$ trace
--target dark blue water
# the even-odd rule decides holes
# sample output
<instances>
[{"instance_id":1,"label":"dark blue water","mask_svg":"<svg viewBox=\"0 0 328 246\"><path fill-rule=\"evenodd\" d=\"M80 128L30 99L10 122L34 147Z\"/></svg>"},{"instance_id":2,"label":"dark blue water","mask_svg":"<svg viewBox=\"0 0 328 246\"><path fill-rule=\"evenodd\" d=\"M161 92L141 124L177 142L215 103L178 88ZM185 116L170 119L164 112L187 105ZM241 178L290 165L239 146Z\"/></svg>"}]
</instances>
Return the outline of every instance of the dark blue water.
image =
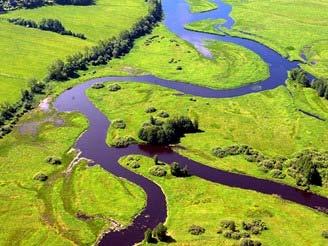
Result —
<instances>
[{"instance_id":1,"label":"dark blue water","mask_svg":"<svg viewBox=\"0 0 328 246\"><path fill-rule=\"evenodd\" d=\"M118 164L118 160L123 156L131 154L140 154L148 156L158 155L160 160L170 163L176 161L188 167L191 174L210 181L234 187L253 190L266 194L276 194L284 199L313 208L321 208L328 209L328 199L285 185L239 174L231 173L203 165L180 155L167 146L133 145L126 148L110 148L106 143L106 137L110 122L92 103L85 94L86 89L95 83L101 83L107 81L130 81L154 84L173 89L188 94L210 98L223 98L239 96L258 91L271 89L283 84L287 77L287 71L296 66L297 62L290 62L272 50L258 43L249 40L201 33L186 30L182 27L188 22L211 18L223 18L227 21L223 25L230 29L234 22L229 15L232 7L216 0L219 6L217 10L199 14L189 14L188 5L182 0L163 0L163 7L165 14L165 23L168 28L179 36L197 47L200 51L204 51L202 45L203 41L208 39L225 41L241 45L257 53L270 66L270 78L264 81L234 89L224 90L217 90L199 86L161 79L154 76L120 77L104 77L87 81L61 94L54 103L56 108L61 112L74 111L83 113L89 119L89 128L78 140L74 146L82 151L82 156L93 160L108 171L119 177L123 177L141 187L147 195L147 204L143 211L135 218L130 226L120 231L106 233L100 241L99 245L132 245L142 240L146 228L153 228L160 222L165 222L167 211L165 196L159 186L146 178L126 169ZM269 197L263 196L263 201Z\"/></svg>"}]
</instances>

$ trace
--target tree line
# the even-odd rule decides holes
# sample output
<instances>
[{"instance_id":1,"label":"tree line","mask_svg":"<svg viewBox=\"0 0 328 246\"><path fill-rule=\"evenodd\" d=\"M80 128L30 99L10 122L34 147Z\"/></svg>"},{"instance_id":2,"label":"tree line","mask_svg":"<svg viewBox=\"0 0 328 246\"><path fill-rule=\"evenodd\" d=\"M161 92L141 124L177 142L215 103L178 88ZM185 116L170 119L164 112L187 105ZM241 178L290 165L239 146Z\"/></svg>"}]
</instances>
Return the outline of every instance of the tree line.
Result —
<instances>
[{"instance_id":1,"label":"tree line","mask_svg":"<svg viewBox=\"0 0 328 246\"><path fill-rule=\"evenodd\" d=\"M55 1L49 0L0 0L0 13L6 11L17 10L15 9L25 8L30 9L40 7L47 5L59 4L60 5L76 5L83 6L95 4L95 0L53 0Z\"/></svg>"},{"instance_id":2,"label":"tree line","mask_svg":"<svg viewBox=\"0 0 328 246\"><path fill-rule=\"evenodd\" d=\"M118 38L114 38L106 41L101 41L98 45L91 48L88 48L84 54L80 53L75 54L68 57L65 64L61 59L57 61L49 67L48 75L43 81L39 81L32 79L29 83L29 88L21 91L21 99L15 104L4 103L0 105L0 138L4 135L10 132L14 125L23 114L33 108L33 104L35 104L35 99L39 94L44 94L47 88L47 81L52 80L62 81L77 76L77 70L85 70L89 64L97 65L106 63L114 57L119 57L127 53L132 47L134 40L146 34L150 33L153 28L162 17L162 10L160 1L156 0L148 0L149 6L149 11L148 15L140 20L130 31L122 33Z\"/></svg>"},{"instance_id":3,"label":"tree line","mask_svg":"<svg viewBox=\"0 0 328 246\"><path fill-rule=\"evenodd\" d=\"M88 65L103 65L112 59L123 56L129 52L132 48L135 40L140 37L150 33L155 25L162 19L162 10L160 1L156 0L149 0L149 14L145 17L141 18L131 29L130 31L125 31L119 35L119 37L99 42L96 46L90 48L86 48L84 53L77 53L67 58L66 62L59 60L55 61L49 68L48 73L48 80L63 81L78 76L77 72L80 70L86 70Z\"/></svg>"},{"instance_id":4,"label":"tree line","mask_svg":"<svg viewBox=\"0 0 328 246\"><path fill-rule=\"evenodd\" d=\"M38 23L32 20L28 20L21 18L12 18L7 20L11 23L29 28L34 28L46 31L54 32L63 35L67 35L76 37L85 40L86 38L84 34L78 33L74 33L70 30L66 30L62 23L59 20L55 19L46 19L44 18Z\"/></svg>"},{"instance_id":5,"label":"tree line","mask_svg":"<svg viewBox=\"0 0 328 246\"><path fill-rule=\"evenodd\" d=\"M289 74L290 79L291 79L296 82L305 87L310 87L317 91L317 94L321 97L328 99L328 80L323 78L314 79L312 82L307 76L305 71L301 68L296 68L292 70L291 70Z\"/></svg>"}]
</instances>

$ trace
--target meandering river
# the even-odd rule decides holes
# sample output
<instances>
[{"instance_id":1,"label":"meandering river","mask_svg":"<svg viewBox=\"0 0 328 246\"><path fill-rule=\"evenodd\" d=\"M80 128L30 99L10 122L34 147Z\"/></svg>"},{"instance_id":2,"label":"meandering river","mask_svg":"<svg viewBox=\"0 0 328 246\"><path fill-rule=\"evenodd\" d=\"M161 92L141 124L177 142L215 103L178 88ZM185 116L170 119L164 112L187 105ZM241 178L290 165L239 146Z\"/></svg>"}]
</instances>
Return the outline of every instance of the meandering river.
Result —
<instances>
[{"instance_id":1,"label":"meandering river","mask_svg":"<svg viewBox=\"0 0 328 246\"><path fill-rule=\"evenodd\" d=\"M201 52L206 52L206 48L202 45L204 40L219 40L234 43L245 47L256 53L269 65L270 75L268 79L238 88L225 90L217 90L199 86L161 79L154 76L120 77L106 77L89 80L62 93L56 100L54 104L57 109L62 112L75 111L83 113L89 119L89 128L76 142L75 147L81 151L83 157L94 160L94 162L100 164L103 168L117 176L128 180L143 188L147 196L147 202L143 211L135 217L132 224L125 229L105 234L98 244L103 245L132 245L143 240L145 229L155 227L158 223L166 221L167 211L165 195L159 186L150 180L131 171L119 165L118 160L123 156L131 154L140 154L148 156L158 155L160 160L167 162L177 161L183 165L187 165L191 174L210 181L230 186L257 191L266 194L276 194L284 199L313 208L321 207L328 209L328 199L302 190L275 182L220 170L198 163L180 155L168 147L144 145L132 145L126 148L111 148L106 143L106 137L110 122L105 115L96 108L85 94L86 90L95 83L100 83L108 81L129 81L155 84L196 96L211 98L225 98L238 96L274 88L285 83L287 76L287 71L297 66L297 62L290 62L271 49L259 43L246 39L195 32L184 29L184 25L190 22L211 18L221 18L225 20L224 27L231 28L234 22L230 15L231 7L220 0L214 0L218 5L218 9L204 13L190 14L188 5L182 0L162 0L165 17L164 22L168 29L183 39L192 44Z\"/></svg>"}]
</instances>

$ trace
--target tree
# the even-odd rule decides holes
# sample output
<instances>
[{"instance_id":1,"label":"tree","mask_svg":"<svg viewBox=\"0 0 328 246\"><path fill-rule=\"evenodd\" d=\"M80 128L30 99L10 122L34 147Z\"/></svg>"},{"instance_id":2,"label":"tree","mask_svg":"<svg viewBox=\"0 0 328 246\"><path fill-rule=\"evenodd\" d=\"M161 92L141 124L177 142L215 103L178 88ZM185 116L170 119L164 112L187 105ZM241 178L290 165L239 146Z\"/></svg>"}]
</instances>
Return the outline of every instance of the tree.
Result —
<instances>
[{"instance_id":1,"label":"tree","mask_svg":"<svg viewBox=\"0 0 328 246\"><path fill-rule=\"evenodd\" d=\"M164 223L159 223L153 230L153 236L159 240L160 241L165 242L167 239L167 227L162 224Z\"/></svg>"},{"instance_id":2,"label":"tree","mask_svg":"<svg viewBox=\"0 0 328 246\"><path fill-rule=\"evenodd\" d=\"M170 167L171 174L174 176L179 177L185 177L189 176L188 171L188 170L187 166L183 167L184 168L181 168L180 164L176 162L173 162Z\"/></svg>"},{"instance_id":3,"label":"tree","mask_svg":"<svg viewBox=\"0 0 328 246\"><path fill-rule=\"evenodd\" d=\"M156 165L160 164L159 163L158 155L154 155L153 157L154 161L154 164Z\"/></svg>"},{"instance_id":4,"label":"tree","mask_svg":"<svg viewBox=\"0 0 328 246\"><path fill-rule=\"evenodd\" d=\"M49 71L49 75L48 75L50 80L63 81L67 79L68 78L67 75L64 70L65 66L63 61L59 60L56 60L49 68L48 73Z\"/></svg>"},{"instance_id":5,"label":"tree","mask_svg":"<svg viewBox=\"0 0 328 246\"><path fill-rule=\"evenodd\" d=\"M154 239L152 236L152 230L148 228L145 232L144 235L144 241L147 243L151 243L155 240Z\"/></svg>"}]
</instances>

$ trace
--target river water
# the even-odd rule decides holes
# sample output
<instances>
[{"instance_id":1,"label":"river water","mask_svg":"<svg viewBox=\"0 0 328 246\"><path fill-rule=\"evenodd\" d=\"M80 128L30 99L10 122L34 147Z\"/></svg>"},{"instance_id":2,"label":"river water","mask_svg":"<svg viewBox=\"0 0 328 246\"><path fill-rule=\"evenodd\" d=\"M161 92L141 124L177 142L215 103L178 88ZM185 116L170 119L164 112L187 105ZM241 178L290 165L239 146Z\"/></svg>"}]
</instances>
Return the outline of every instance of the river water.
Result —
<instances>
[{"instance_id":1,"label":"river water","mask_svg":"<svg viewBox=\"0 0 328 246\"><path fill-rule=\"evenodd\" d=\"M245 47L256 53L269 65L270 75L268 79L238 88L225 90L217 90L199 86L161 79L154 76L106 77L89 80L62 93L56 100L54 104L60 112L74 111L81 112L89 119L89 128L76 142L75 147L81 151L83 157L93 160L105 169L118 177L124 178L141 187L147 195L147 202L143 211L135 217L132 224L123 230L106 233L100 241L98 245L132 245L141 241L147 228L153 228L160 222L165 222L167 214L167 209L165 196L159 186L150 180L131 171L119 165L118 160L123 156L131 154L140 154L148 156L158 155L160 160L170 163L176 161L187 166L191 174L207 180L229 186L258 191L265 194L276 194L284 199L313 208L319 207L328 209L328 199L302 190L275 182L220 170L198 163L180 155L167 146L133 145L126 148L111 148L106 143L106 137L110 122L104 114L98 110L86 96L85 91L95 83L100 83L108 81L128 81L154 84L174 89L187 94L209 98L228 98L270 89L283 85L287 77L287 71L297 66L297 62L290 62L269 48L259 43L250 40L226 36L222 36L190 31L183 28L186 23L211 18L220 18L225 19L224 27L231 28L235 21L230 17L231 7L219 0L215 0L219 9L203 13L193 14L189 13L189 6L182 0L162 0L165 17L164 22L168 29L183 39L195 46L198 50L206 55L207 51L203 44L205 40L219 40L234 43Z\"/></svg>"}]
</instances>

